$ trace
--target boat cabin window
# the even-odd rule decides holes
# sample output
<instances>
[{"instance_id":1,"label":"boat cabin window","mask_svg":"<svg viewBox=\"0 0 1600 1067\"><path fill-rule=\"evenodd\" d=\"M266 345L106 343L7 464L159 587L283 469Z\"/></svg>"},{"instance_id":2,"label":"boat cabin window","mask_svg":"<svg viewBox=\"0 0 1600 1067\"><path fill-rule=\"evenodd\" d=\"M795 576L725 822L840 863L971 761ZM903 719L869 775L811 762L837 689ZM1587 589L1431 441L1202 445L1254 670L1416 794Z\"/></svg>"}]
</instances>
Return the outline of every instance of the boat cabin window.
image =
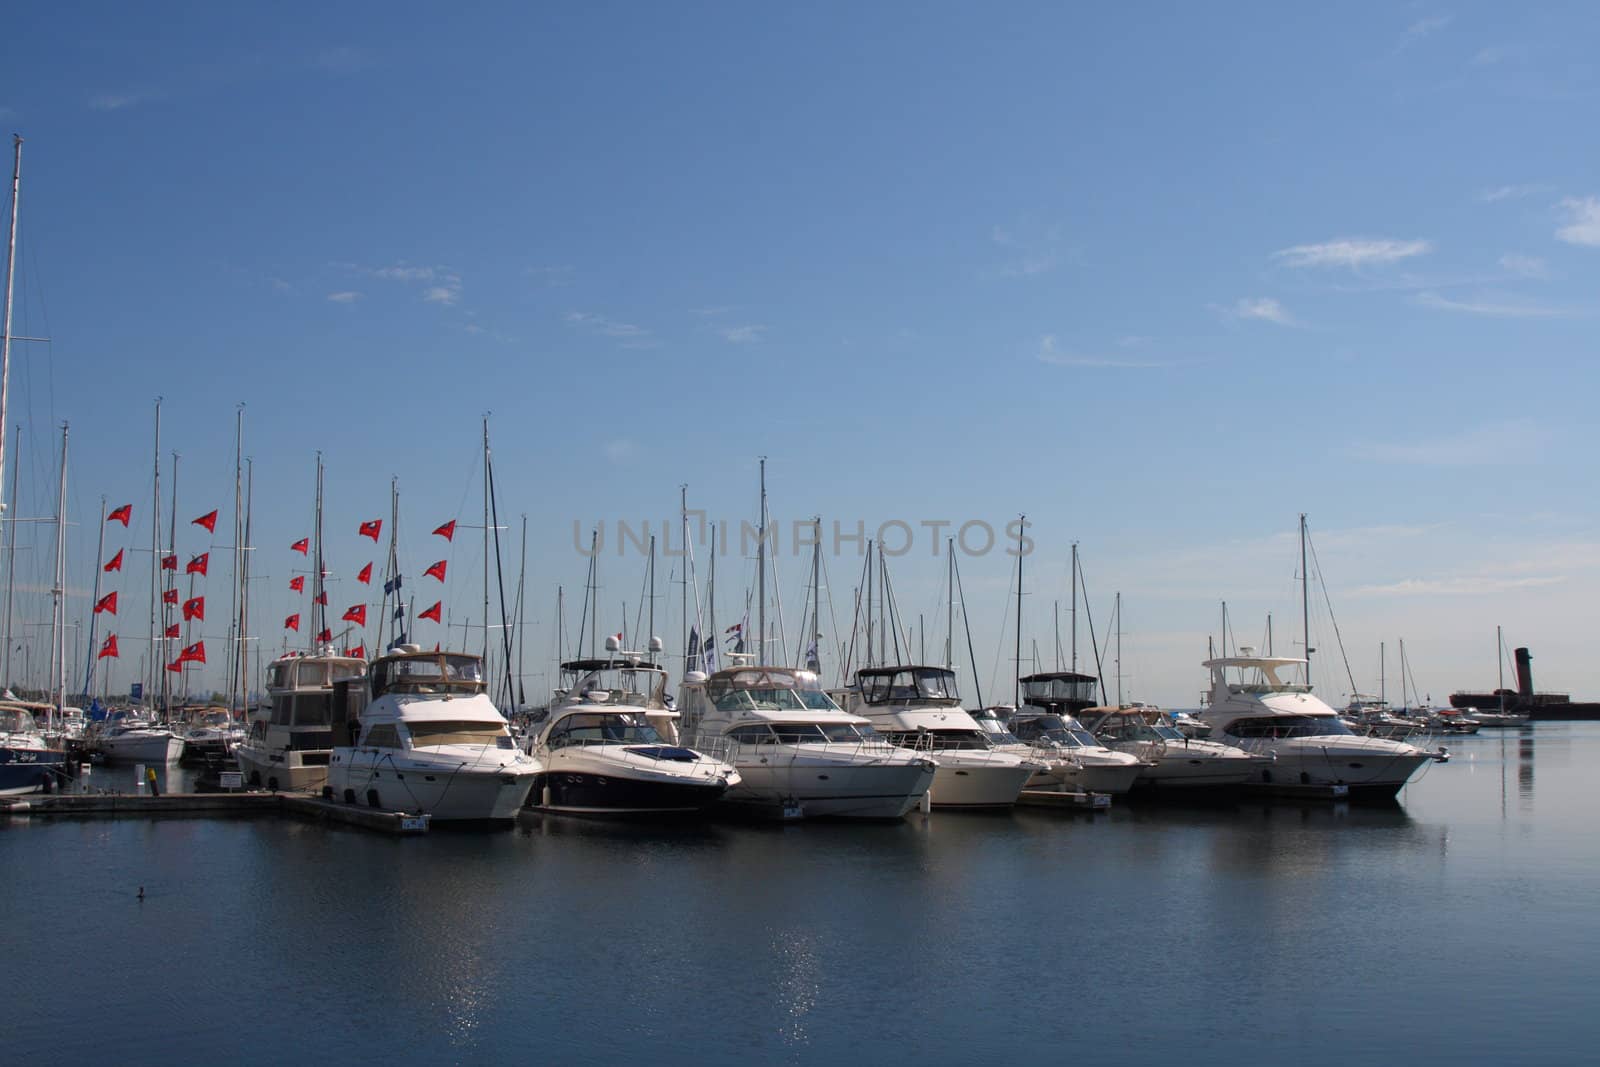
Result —
<instances>
[{"instance_id":1,"label":"boat cabin window","mask_svg":"<svg viewBox=\"0 0 1600 1067\"><path fill-rule=\"evenodd\" d=\"M1280 715L1280 716L1241 717L1230 722L1224 732L1231 737L1255 739L1266 738L1277 739L1347 735L1352 732L1335 716Z\"/></svg>"},{"instance_id":2,"label":"boat cabin window","mask_svg":"<svg viewBox=\"0 0 1600 1067\"><path fill-rule=\"evenodd\" d=\"M775 738L768 726L762 725L749 725L738 727L728 732L726 736L739 743L746 744L774 743Z\"/></svg>"},{"instance_id":3,"label":"boat cabin window","mask_svg":"<svg viewBox=\"0 0 1600 1067\"><path fill-rule=\"evenodd\" d=\"M1020 743L1019 739L996 717L992 715L974 715L974 719L993 744L1015 744Z\"/></svg>"},{"instance_id":4,"label":"boat cabin window","mask_svg":"<svg viewBox=\"0 0 1600 1067\"><path fill-rule=\"evenodd\" d=\"M364 747L403 748L397 729L393 723L374 724L368 727L362 742Z\"/></svg>"},{"instance_id":5,"label":"boat cabin window","mask_svg":"<svg viewBox=\"0 0 1600 1067\"><path fill-rule=\"evenodd\" d=\"M708 686L708 692L717 708L726 711L802 711L807 709L795 691L787 687L748 687Z\"/></svg>"},{"instance_id":6,"label":"boat cabin window","mask_svg":"<svg viewBox=\"0 0 1600 1067\"><path fill-rule=\"evenodd\" d=\"M803 688L796 691L796 694L805 707L811 710L838 712L842 711L838 704L829 697L827 693L819 689Z\"/></svg>"},{"instance_id":7,"label":"boat cabin window","mask_svg":"<svg viewBox=\"0 0 1600 1067\"><path fill-rule=\"evenodd\" d=\"M369 666L373 699L387 692L430 694L483 692L484 682L480 657L463 654L438 653L406 655L379 659Z\"/></svg>"},{"instance_id":8,"label":"boat cabin window","mask_svg":"<svg viewBox=\"0 0 1600 1067\"><path fill-rule=\"evenodd\" d=\"M1027 703L1038 704L1068 702L1077 702L1081 707L1094 703L1097 698L1097 680L1088 677L1070 678L1058 678L1029 679L1022 682L1023 699Z\"/></svg>"},{"instance_id":9,"label":"boat cabin window","mask_svg":"<svg viewBox=\"0 0 1600 1067\"><path fill-rule=\"evenodd\" d=\"M453 745L481 745L509 749L514 746L505 722L435 720L431 721L407 720L406 725L413 748Z\"/></svg>"},{"instance_id":10,"label":"boat cabin window","mask_svg":"<svg viewBox=\"0 0 1600 1067\"><path fill-rule=\"evenodd\" d=\"M1100 743L1074 719L1068 719L1055 715L1040 715L1012 720L1012 731L1019 739L1030 742L1040 740L1052 741L1065 747L1077 747L1100 748Z\"/></svg>"},{"instance_id":11,"label":"boat cabin window","mask_svg":"<svg viewBox=\"0 0 1600 1067\"><path fill-rule=\"evenodd\" d=\"M2 708L0 712L0 733L31 733L36 731L34 719L28 711L16 708Z\"/></svg>"},{"instance_id":12,"label":"boat cabin window","mask_svg":"<svg viewBox=\"0 0 1600 1067\"><path fill-rule=\"evenodd\" d=\"M552 727L545 743L551 749L576 744L638 743L651 744L662 743L662 739L644 715L631 712L597 713L584 712L566 715Z\"/></svg>"},{"instance_id":13,"label":"boat cabin window","mask_svg":"<svg viewBox=\"0 0 1600 1067\"><path fill-rule=\"evenodd\" d=\"M858 681L863 699L870 704L880 704L894 702L910 702L923 703L935 701L959 703L959 696L953 671L937 668L920 667L878 672L858 672Z\"/></svg>"},{"instance_id":14,"label":"boat cabin window","mask_svg":"<svg viewBox=\"0 0 1600 1067\"><path fill-rule=\"evenodd\" d=\"M667 676L664 670L647 664L629 665L606 664L602 667L589 669L580 675L576 665L563 665L563 671L577 678L565 691L589 699L598 699L614 704L640 707L664 704Z\"/></svg>"},{"instance_id":15,"label":"boat cabin window","mask_svg":"<svg viewBox=\"0 0 1600 1067\"><path fill-rule=\"evenodd\" d=\"M328 726L331 722L332 696L330 692L299 692L284 699L292 706L292 719L289 725L298 726Z\"/></svg>"},{"instance_id":16,"label":"boat cabin window","mask_svg":"<svg viewBox=\"0 0 1600 1067\"><path fill-rule=\"evenodd\" d=\"M992 747L985 735L979 730L951 730L885 731L884 736L890 743L904 747L914 747L928 751L988 750Z\"/></svg>"}]
</instances>

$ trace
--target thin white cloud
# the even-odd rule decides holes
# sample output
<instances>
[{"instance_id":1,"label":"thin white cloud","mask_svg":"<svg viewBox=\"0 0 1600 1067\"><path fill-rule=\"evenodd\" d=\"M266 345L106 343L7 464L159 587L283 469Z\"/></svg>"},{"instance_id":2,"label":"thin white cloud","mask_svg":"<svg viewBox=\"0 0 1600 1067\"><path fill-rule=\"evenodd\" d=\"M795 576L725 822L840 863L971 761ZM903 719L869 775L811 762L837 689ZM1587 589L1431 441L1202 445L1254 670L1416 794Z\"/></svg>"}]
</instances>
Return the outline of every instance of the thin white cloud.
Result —
<instances>
[{"instance_id":1,"label":"thin white cloud","mask_svg":"<svg viewBox=\"0 0 1600 1067\"><path fill-rule=\"evenodd\" d=\"M1515 318L1566 318L1585 315L1580 309L1513 301L1486 299L1451 299L1427 290L1418 294L1415 299L1416 304L1430 309L1457 312L1492 317Z\"/></svg>"},{"instance_id":2,"label":"thin white cloud","mask_svg":"<svg viewBox=\"0 0 1600 1067\"><path fill-rule=\"evenodd\" d=\"M1030 277L1045 273L1055 268L1059 262L1059 256L1052 250L1022 257L1001 267L1000 272L1003 277Z\"/></svg>"},{"instance_id":3,"label":"thin white cloud","mask_svg":"<svg viewBox=\"0 0 1600 1067\"><path fill-rule=\"evenodd\" d=\"M766 330L767 326L754 324L723 327L717 329L717 333L730 343L738 344L753 343L761 341Z\"/></svg>"},{"instance_id":4,"label":"thin white cloud","mask_svg":"<svg viewBox=\"0 0 1600 1067\"><path fill-rule=\"evenodd\" d=\"M87 103L91 109L99 111L116 111L132 106L140 101L140 97L133 93L100 93L90 97Z\"/></svg>"},{"instance_id":5,"label":"thin white cloud","mask_svg":"<svg viewBox=\"0 0 1600 1067\"><path fill-rule=\"evenodd\" d=\"M1074 354L1060 350L1055 335L1045 335L1040 338L1036 354L1037 361L1053 366L1087 368L1115 368L1144 369L1168 367L1173 365L1168 361L1129 359L1125 358Z\"/></svg>"},{"instance_id":6,"label":"thin white cloud","mask_svg":"<svg viewBox=\"0 0 1600 1067\"><path fill-rule=\"evenodd\" d=\"M699 317L718 317L726 314L733 309L728 306L705 306L707 307L694 308L689 310L689 314Z\"/></svg>"},{"instance_id":7,"label":"thin white cloud","mask_svg":"<svg viewBox=\"0 0 1600 1067\"><path fill-rule=\"evenodd\" d=\"M1524 464L1535 460L1555 438L1554 432L1546 425L1529 420L1509 420L1476 426L1430 438L1391 442L1364 440L1352 446L1348 452L1355 457L1381 462L1429 466L1451 466L1456 467Z\"/></svg>"},{"instance_id":8,"label":"thin white cloud","mask_svg":"<svg viewBox=\"0 0 1600 1067\"><path fill-rule=\"evenodd\" d=\"M1424 17L1413 22L1403 34L1395 49L1396 53L1448 26L1454 21L1454 14L1442 13Z\"/></svg>"},{"instance_id":9,"label":"thin white cloud","mask_svg":"<svg viewBox=\"0 0 1600 1067\"><path fill-rule=\"evenodd\" d=\"M1327 242L1294 246L1274 252L1272 257L1290 268L1322 267L1329 266L1356 269L1368 265L1385 264L1424 254L1432 250L1432 243L1426 240L1399 240L1383 238L1341 238Z\"/></svg>"},{"instance_id":10,"label":"thin white cloud","mask_svg":"<svg viewBox=\"0 0 1600 1067\"><path fill-rule=\"evenodd\" d=\"M611 319L597 314L575 311L568 311L565 317L567 322L585 329L593 333L626 341L640 342L650 338L650 331L636 325Z\"/></svg>"},{"instance_id":11,"label":"thin white cloud","mask_svg":"<svg viewBox=\"0 0 1600 1067\"><path fill-rule=\"evenodd\" d=\"M1496 65L1508 60L1514 60L1526 58L1529 51L1526 45L1515 44L1487 46L1479 50L1474 56L1471 62L1476 66L1489 66Z\"/></svg>"},{"instance_id":12,"label":"thin white cloud","mask_svg":"<svg viewBox=\"0 0 1600 1067\"><path fill-rule=\"evenodd\" d=\"M1133 348L1140 347L1147 344L1152 340L1150 337L1142 335L1127 335L1117 339L1116 343L1119 347L1126 348Z\"/></svg>"},{"instance_id":13,"label":"thin white cloud","mask_svg":"<svg viewBox=\"0 0 1600 1067\"><path fill-rule=\"evenodd\" d=\"M1556 231L1556 238L1570 244L1594 247L1600 246L1600 199L1590 196L1581 198L1566 198L1558 205L1567 213L1568 223Z\"/></svg>"},{"instance_id":14,"label":"thin white cloud","mask_svg":"<svg viewBox=\"0 0 1600 1067\"><path fill-rule=\"evenodd\" d=\"M1549 186L1541 184L1519 184L1515 185L1503 185L1482 190L1477 195L1476 200L1485 203L1494 203L1510 199L1518 199L1548 191Z\"/></svg>"},{"instance_id":15,"label":"thin white cloud","mask_svg":"<svg viewBox=\"0 0 1600 1067\"><path fill-rule=\"evenodd\" d=\"M634 443L631 439L624 438L608 441L604 447L605 454L608 460L614 463L622 463L633 456L635 449Z\"/></svg>"},{"instance_id":16,"label":"thin white cloud","mask_svg":"<svg viewBox=\"0 0 1600 1067\"><path fill-rule=\"evenodd\" d=\"M327 294L327 301L343 304L350 304L355 302L361 298L362 294L356 291L338 291Z\"/></svg>"},{"instance_id":17,"label":"thin white cloud","mask_svg":"<svg viewBox=\"0 0 1600 1067\"><path fill-rule=\"evenodd\" d=\"M460 287L458 282L426 288L422 297L425 302L439 303L447 305L454 305L458 302L460 295Z\"/></svg>"},{"instance_id":18,"label":"thin white cloud","mask_svg":"<svg viewBox=\"0 0 1600 1067\"><path fill-rule=\"evenodd\" d=\"M409 265L403 262L392 266L374 269L367 272L380 279L411 283L429 281L433 280L437 273L435 268Z\"/></svg>"},{"instance_id":19,"label":"thin white cloud","mask_svg":"<svg viewBox=\"0 0 1600 1067\"><path fill-rule=\"evenodd\" d=\"M1542 258L1515 253L1508 253L1500 257L1499 262L1500 266L1514 275L1527 278L1543 278L1548 276L1548 268L1546 263Z\"/></svg>"},{"instance_id":20,"label":"thin white cloud","mask_svg":"<svg viewBox=\"0 0 1600 1067\"><path fill-rule=\"evenodd\" d=\"M994 274L1003 278L1023 278L1039 276L1054 269L1062 262L1059 248L1060 226L1041 227L1033 225L1025 225L1022 233L996 224L991 229L990 238L993 244L1007 250L1011 258L994 269Z\"/></svg>"},{"instance_id":21,"label":"thin white cloud","mask_svg":"<svg viewBox=\"0 0 1600 1067\"><path fill-rule=\"evenodd\" d=\"M1349 595L1359 597L1408 596L1446 596L1485 595L1560 584L1566 581L1566 577L1553 575L1519 578L1500 578L1480 575L1429 579L1413 578L1385 584L1361 586L1350 591Z\"/></svg>"},{"instance_id":22,"label":"thin white cloud","mask_svg":"<svg viewBox=\"0 0 1600 1067\"><path fill-rule=\"evenodd\" d=\"M1294 326L1299 324L1288 311L1277 300L1270 298L1241 298L1228 312L1232 317L1243 320L1257 320L1270 322L1286 326Z\"/></svg>"}]
</instances>

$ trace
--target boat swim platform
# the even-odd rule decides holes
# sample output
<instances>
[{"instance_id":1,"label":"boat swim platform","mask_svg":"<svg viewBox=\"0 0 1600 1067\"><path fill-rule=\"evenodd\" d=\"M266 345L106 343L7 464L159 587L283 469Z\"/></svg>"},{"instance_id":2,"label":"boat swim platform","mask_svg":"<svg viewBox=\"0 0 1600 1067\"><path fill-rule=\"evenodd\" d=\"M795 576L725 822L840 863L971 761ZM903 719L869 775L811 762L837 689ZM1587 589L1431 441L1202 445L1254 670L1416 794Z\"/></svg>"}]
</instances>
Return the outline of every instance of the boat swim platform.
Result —
<instances>
[{"instance_id":1,"label":"boat swim platform","mask_svg":"<svg viewBox=\"0 0 1600 1067\"><path fill-rule=\"evenodd\" d=\"M1056 790L1031 790L1025 789L1019 795L1016 803L1018 807L1041 808L1082 813L1091 813L1109 811L1111 804L1111 794L1083 792L1068 792Z\"/></svg>"},{"instance_id":2,"label":"boat swim platform","mask_svg":"<svg viewBox=\"0 0 1600 1067\"><path fill-rule=\"evenodd\" d=\"M340 824L392 835L415 835L428 832L430 817L361 807L327 800L309 794L262 792L211 792L151 795L140 793L59 793L0 798L0 814L15 817L134 817L157 818L253 817L277 816Z\"/></svg>"}]
</instances>

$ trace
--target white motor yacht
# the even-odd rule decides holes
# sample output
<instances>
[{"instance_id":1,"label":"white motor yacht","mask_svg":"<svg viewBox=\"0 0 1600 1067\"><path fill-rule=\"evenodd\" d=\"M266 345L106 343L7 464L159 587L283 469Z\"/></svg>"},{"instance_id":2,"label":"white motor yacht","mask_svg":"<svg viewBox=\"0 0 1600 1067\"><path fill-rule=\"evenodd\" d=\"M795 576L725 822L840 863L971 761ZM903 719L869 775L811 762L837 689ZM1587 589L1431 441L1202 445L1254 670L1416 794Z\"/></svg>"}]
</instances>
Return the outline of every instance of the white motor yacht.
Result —
<instances>
[{"instance_id":1,"label":"white motor yacht","mask_svg":"<svg viewBox=\"0 0 1600 1067\"><path fill-rule=\"evenodd\" d=\"M231 757L235 746L246 738L247 732L226 708L209 707L194 711L181 734L183 744L182 761L201 763L225 760Z\"/></svg>"},{"instance_id":2,"label":"white motor yacht","mask_svg":"<svg viewBox=\"0 0 1600 1067\"><path fill-rule=\"evenodd\" d=\"M1115 751L1102 744L1073 716L1083 708L1093 706L1098 684L1094 677L1070 672L1051 672L1029 675L1019 680L1022 702L1008 724L1013 734L1025 742L1056 751L1077 769L1066 778L1065 789L1121 795L1129 792L1148 765L1136 755Z\"/></svg>"},{"instance_id":3,"label":"white motor yacht","mask_svg":"<svg viewBox=\"0 0 1600 1067\"><path fill-rule=\"evenodd\" d=\"M844 691L844 708L869 720L882 738L897 746L932 756L939 764L929 799L933 807L1007 807L1013 805L1027 782L1046 767L1044 763L995 747L985 732L961 705L953 670L941 667L906 665L858 669L855 685Z\"/></svg>"},{"instance_id":4,"label":"white motor yacht","mask_svg":"<svg viewBox=\"0 0 1600 1067\"><path fill-rule=\"evenodd\" d=\"M28 707L15 703L0 703L0 795L18 795L54 789L63 771L66 758L66 750L48 744Z\"/></svg>"},{"instance_id":5,"label":"white motor yacht","mask_svg":"<svg viewBox=\"0 0 1600 1067\"><path fill-rule=\"evenodd\" d=\"M1096 740L1113 750L1134 756L1145 764L1135 779L1135 789L1192 792L1234 790L1244 785L1258 766L1273 762L1269 755L1253 754L1228 744L1187 737L1171 724L1170 718L1160 709L1142 704L1125 707L1095 707L1080 711L1081 720Z\"/></svg>"},{"instance_id":6,"label":"white motor yacht","mask_svg":"<svg viewBox=\"0 0 1600 1067\"><path fill-rule=\"evenodd\" d=\"M266 674L270 705L252 713L249 734L234 750L248 784L273 790L318 791L326 784L330 751L333 743L331 723L350 718L350 701L364 702L366 662L362 659L324 652L314 653L288 653L269 664Z\"/></svg>"},{"instance_id":7,"label":"white motor yacht","mask_svg":"<svg viewBox=\"0 0 1600 1067\"><path fill-rule=\"evenodd\" d=\"M716 752L736 769L742 779L725 793L724 804L758 813L783 817L902 818L924 798L933 782L937 764L930 756L890 745L878 736L868 719L845 712L822 690L814 673L789 668L743 665L711 673L689 672L679 690L680 739L691 748Z\"/></svg>"},{"instance_id":8,"label":"white motor yacht","mask_svg":"<svg viewBox=\"0 0 1600 1067\"><path fill-rule=\"evenodd\" d=\"M369 669L371 702L359 711L359 733L352 744L333 747L328 758L326 796L343 802L428 815L433 822L506 823L514 819L531 790L538 764L516 747L507 722L486 694L480 657L463 653L423 652L417 645L402 645L372 662ZM333 730L342 735L349 731L348 724L336 723Z\"/></svg>"},{"instance_id":9,"label":"white motor yacht","mask_svg":"<svg viewBox=\"0 0 1600 1067\"><path fill-rule=\"evenodd\" d=\"M1353 734L1330 706L1311 693L1309 685L1282 681L1279 671L1305 665L1305 659L1257 656L1247 647L1237 656L1206 660L1203 665L1211 671L1212 685L1208 704L1200 716L1214 726L1215 736L1249 752L1275 755L1275 762L1258 767L1245 785L1249 789L1273 794L1361 799L1392 799L1418 768L1429 762L1448 759L1445 751L1428 752L1402 741Z\"/></svg>"},{"instance_id":10,"label":"white motor yacht","mask_svg":"<svg viewBox=\"0 0 1600 1067\"><path fill-rule=\"evenodd\" d=\"M1046 743L1028 744L1014 735L1007 724L1016 709L1011 705L997 705L968 711L974 721L987 737L992 747L999 751L1007 752L1040 766L1023 788L1028 789L1077 791L1069 782L1075 778L1079 765L1063 754L1059 747Z\"/></svg>"},{"instance_id":11,"label":"white motor yacht","mask_svg":"<svg viewBox=\"0 0 1600 1067\"><path fill-rule=\"evenodd\" d=\"M667 671L637 654L620 653L613 659L575 660L562 664L563 673L575 681L557 692L550 708L527 741L527 751L539 764L528 806L544 810L577 814L657 815L699 812L715 804L742 779L737 769L721 760L677 743L677 712L666 705Z\"/></svg>"},{"instance_id":12,"label":"white motor yacht","mask_svg":"<svg viewBox=\"0 0 1600 1067\"><path fill-rule=\"evenodd\" d=\"M158 766L178 762L183 750L183 740L171 729L157 723L152 719L127 711L117 711L111 713L95 732L90 742L91 749L111 764L141 764Z\"/></svg>"}]
</instances>

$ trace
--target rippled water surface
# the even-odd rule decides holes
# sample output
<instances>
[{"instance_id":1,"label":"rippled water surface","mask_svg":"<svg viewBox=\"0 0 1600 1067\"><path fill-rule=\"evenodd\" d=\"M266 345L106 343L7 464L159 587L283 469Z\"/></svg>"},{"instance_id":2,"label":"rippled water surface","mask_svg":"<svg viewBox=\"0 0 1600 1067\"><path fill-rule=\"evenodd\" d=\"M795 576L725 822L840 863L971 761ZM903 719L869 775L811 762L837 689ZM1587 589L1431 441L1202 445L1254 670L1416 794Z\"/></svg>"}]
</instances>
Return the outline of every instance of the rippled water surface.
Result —
<instances>
[{"instance_id":1,"label":"rippled water surface","mask_svg":"<svg viewBox=\"0 0 1600 1067\"><path fill-rule=\"evenodd\" d=\"M1600 776L1600 725L1553 723L1452 741L1453 762L1428 768L1395 808L1247 804L1195 810L1119 805L1108 815L938 813L885 825L618 824L545 816L504 834L440 834L405 840L278 820L0 820L0 889L11 973L4 1012L5 1062L234 1063L632 1062L637 1063L1203 1063L1582 1062L1600 1040L1600 840L1593 785ZM94 785L121 784L131 773L95 770Z\"/></svg>"}]
</instances>

